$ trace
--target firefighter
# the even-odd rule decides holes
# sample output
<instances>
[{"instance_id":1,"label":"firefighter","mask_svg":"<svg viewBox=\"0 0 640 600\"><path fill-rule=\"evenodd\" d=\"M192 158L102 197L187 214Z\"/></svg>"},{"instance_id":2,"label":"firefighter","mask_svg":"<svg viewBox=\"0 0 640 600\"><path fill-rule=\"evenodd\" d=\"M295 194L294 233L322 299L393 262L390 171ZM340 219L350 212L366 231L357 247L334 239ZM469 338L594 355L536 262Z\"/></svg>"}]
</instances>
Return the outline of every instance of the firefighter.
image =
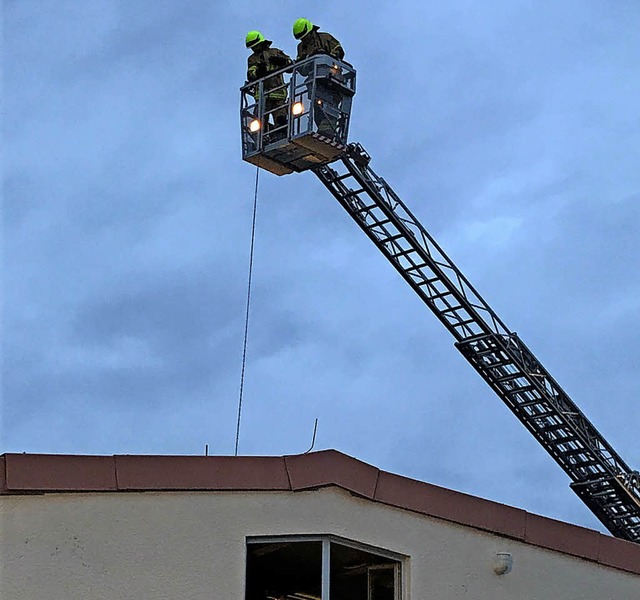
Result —
<instances>
[{"instance_id":1,"label":"firefighter","mask_svg":"<svg viewBox=\"0 0 640 600\"><path fill-rule=\"evenodd\" d=\"M312 24L307 18L300 18L295 21L293 25L293 35L299 42L297 50L297 61L303 60L311 56L318 54L326 54L341 61L344 57L345 53L339 41L329 33L319 31L319 27Z\"/></svg>"},{"instance_id":2,"label":"firefighter","mask_svg":"<svg viewBox=\"0 0 640 600\"><path fill-rule=\"evenodd\" d=\"M344 51L339 41L329 33L318 31L319 27L312 24L307 18L300 18L293 23L293 36L299 40L296 61L301 61L318 54L325 54L341 61L344 57ZM338 110L342 99L341 94L335 92L322 83L322 79L318 77L313 111L318 133L331 139L335 139L338 134L338 120L335 115L331 115L332 109ZM304 66L300 71L306 74ZM323 73L319 69L318 74Z\"/></svg>"},{"instance_id":3,"label":"firefighter","mask_svg":"<svg viewBox=\"0 0 640 600\"><path fill-rule=\"evenodd\" d=\"M280 49L271 47L272 42L268 40L258 31L250 31L245 38L246 47L252 50L252 54L248 58L247 82L255 81L292 64L292 59ZM276 128L287 124L287 112L286 103L288 94L282 74L269 78L263 83L263 89L266 95L264 106L264 113L272 110L273 119ZM259 93L257 88L253 95L258 102Z\"/></svg>"}]
</instances>

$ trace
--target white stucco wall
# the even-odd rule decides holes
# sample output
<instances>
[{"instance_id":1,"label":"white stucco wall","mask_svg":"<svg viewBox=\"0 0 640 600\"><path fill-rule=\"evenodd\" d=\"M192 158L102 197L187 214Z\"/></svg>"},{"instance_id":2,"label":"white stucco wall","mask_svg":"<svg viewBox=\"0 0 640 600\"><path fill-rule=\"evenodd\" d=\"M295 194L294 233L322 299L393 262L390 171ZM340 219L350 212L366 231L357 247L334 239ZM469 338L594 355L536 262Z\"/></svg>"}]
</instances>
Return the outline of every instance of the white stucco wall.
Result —
<instances>
[{"instance_id":1,"label":"white stucco wall","mask_svg":"<svg viewBox=\"0 0 640 600\"><path fill-rule=\"evenodd\" d=\"M145 493L57 494L0 497L1 559L1 598L15 600L98 600L102 599L205 600L244 600L245 536L288 534L334 534L410 556L405 565L405 599L420 600L472 599L477 600L640 600L640 577L590 562L356 498L335 488L317 491L292 493ZM491 571L496 551L512 552L514 571L500 578Z\"/></svg>"}]
</instances>

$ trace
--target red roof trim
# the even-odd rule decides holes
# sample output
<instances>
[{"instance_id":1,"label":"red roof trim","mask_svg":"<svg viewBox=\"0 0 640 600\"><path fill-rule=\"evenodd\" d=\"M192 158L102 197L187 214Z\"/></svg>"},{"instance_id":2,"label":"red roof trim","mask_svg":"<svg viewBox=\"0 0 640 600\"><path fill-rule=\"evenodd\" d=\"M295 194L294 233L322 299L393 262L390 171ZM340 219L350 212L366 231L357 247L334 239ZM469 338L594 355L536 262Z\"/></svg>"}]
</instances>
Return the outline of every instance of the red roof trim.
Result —
<instances>
[{"instance_id":1,"label":"red roof trim","mask_svg":"<svg viewBox=\"0 0 640 600\"><path fill-rule=\"evenodd\" d=\"M386 472L334 450L328 450L309 454L281 457L125 456L100 456L7 454L0 457L0 495L55 492L168 491L298 491L335 486L372 501L489 532L640 575L640 545L601 534L595 531L529 513L519 509Z\"/></svg>"}]
</instances>

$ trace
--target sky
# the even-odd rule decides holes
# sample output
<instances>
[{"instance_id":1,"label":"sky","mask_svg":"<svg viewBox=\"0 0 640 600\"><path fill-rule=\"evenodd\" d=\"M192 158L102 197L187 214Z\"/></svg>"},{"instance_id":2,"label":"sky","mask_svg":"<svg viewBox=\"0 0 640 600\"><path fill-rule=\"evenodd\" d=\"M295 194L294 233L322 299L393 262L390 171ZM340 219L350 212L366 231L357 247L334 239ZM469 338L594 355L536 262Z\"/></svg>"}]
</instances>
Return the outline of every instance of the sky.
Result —
<instances>
[{"instance_id":1,"label":"sky","mask_svg":"<svg viewBox=\"0 0 640 600\"><path fill-rule=\"evenodd\" d=\"M640 4L635 0L353 1L349 2L108 0L4 0L3 9L2 402L0 452L96 454L204 454L233 454L236 433L255 168L241 160L238 93L246 72L245 32L257 28L289 54L295 54L292 22L303 15L338 37L359 75L349 135L372 155L372 169L385 178L509 327L516 331L629 465L639 469L640 327L640 70ZM601 530L601 526L568 488L568 478L455 350L451 337L311 172L278 177L263 171L260 177L251 310L239 454L280 455L306 452L318 418L316 449L333 448L393 472Z\"/></svg>"}]
</instances>

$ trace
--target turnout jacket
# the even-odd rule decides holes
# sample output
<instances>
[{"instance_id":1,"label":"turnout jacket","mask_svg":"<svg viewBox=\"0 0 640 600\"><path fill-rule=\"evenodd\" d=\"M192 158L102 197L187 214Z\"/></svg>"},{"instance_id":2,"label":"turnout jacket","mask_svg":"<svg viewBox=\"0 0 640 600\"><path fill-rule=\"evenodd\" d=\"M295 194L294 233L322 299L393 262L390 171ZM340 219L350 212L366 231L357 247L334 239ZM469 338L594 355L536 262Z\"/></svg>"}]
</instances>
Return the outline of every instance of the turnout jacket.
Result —
<instances>
[{"instance_id":1,"label":"turnout jacket","mask_svg":"<svg viewBox=\"0 0 640 600\"><path fill-rule=\"evenodd\" d=\"M326 54L339 60L343 59L345 54L340 42L330 34L325 32L319 32L315 26L314 29L305 36L299 43L297 49L297 61L303 60L317 54Z\"/></svg>"},{"instance_id":2,"label":"turnout jacket","mask_svg":"<svg viewBox=\"0 0 640 600\"><path fill-rule=\"evenodd\" d=\"M259 45L253 53L248 58L247 82L252 82L262 78L273 72L279 70L292 64L291 58L281 50L277 48L271 48L271 41L266 41ZM264 82L264 87L265 91L278 87L284 84L284 80L281 74ZM279 96L286 97L286 89L283 88L269 95L274 97Z\"/></svg>"}]
</instances>

